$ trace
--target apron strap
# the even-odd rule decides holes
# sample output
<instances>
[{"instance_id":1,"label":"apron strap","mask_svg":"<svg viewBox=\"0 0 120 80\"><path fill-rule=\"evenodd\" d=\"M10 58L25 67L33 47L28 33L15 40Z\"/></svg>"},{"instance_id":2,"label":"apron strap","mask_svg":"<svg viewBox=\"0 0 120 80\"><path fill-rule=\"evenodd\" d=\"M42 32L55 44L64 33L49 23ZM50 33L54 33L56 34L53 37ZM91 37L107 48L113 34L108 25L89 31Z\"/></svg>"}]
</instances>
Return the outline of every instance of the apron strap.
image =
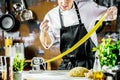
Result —
<instances>
[{"instance_id":1,"label":"apron strap","mask_svg":"<svg viewBox=\"0 0 120 80\"><path fill-rule=\"evenodd\" d=\"M62 29L64 26L61 13L60 12L60 7L59 10L59 14L61 26Z\"/></svg>"},{"instance_id":2,"label":"apron strap","mask_svg":"<svg viewBox=\"0 0 120 80\"><path fill-rule=\"evenodd\" d=\"M82 24L80 16L79 10L75 2L74 1L75 8L79 22L79 24ZM61 13L60 12L60 7L59 9L59 13L61 26L63 29L64 26Z\"/></svg>"},{"instance_id":3,"label":"apron strap","mask_svg":"<svg viewBox=\"0 0 120 80\"><path fill-rule=\"evenodd\" d=\"M74 3L75 7L78 18L79 22L79 24L82 24L80 16L79 10L75 2Z\"/></svg>"}]
</instances>

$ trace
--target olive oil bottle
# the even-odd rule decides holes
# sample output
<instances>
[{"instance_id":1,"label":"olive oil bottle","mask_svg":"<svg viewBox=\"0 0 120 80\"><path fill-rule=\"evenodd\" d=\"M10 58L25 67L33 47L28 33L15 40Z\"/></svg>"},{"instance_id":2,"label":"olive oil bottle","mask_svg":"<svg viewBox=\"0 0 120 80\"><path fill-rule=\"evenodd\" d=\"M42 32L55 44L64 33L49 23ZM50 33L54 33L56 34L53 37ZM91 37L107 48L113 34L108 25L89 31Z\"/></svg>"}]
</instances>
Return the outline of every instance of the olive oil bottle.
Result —
<instances>
[{"instance_id":1,"label":"olive oil bottle","mask_svg":"<svg viewBox=\"0 0 120 80\"><path fill-rule=\"evenodd\" d=\"M95 58L93 69L93 80L106 80L103 72L102 71L100 63L98 53L97 55L96 53Z\"/></svg>"}]
</instances>

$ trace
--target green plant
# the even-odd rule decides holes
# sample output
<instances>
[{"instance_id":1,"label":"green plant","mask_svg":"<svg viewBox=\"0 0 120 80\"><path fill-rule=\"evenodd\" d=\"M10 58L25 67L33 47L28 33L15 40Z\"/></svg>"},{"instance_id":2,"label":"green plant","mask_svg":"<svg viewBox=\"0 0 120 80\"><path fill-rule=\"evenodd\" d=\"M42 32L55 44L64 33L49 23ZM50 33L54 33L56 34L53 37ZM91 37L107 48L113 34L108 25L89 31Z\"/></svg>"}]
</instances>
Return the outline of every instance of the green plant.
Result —
<instances>
[{"instance_id":1,"label":"green plant","mask_svg":"<svg viewBox=\"0 0 120 80\"><path fill-rule=\"evenodd\" d=\"M116 43L112 41L112 40L109 36L106 40L104 37L101 41L102 41L97 47L93 48L93 51L98 51L99 59L100 57L100 62L101 66L105 66L104 65L111 67L115 66L117 59L116 51L117 49Z\"/></svg>"},{"instance_id":2,"label":"green plant","mask_svg":"<svg viewBox=\"0 0 120 80\"><path fill-rule=\"evenodd\" d=\"M17 53L13 61L13 71L15 72L22 71L26 65L25 60L25 58L21 58Z\"/></svg>"},{"instance_id":3,"label":"green plant","mask_svg":"<svg viewBox=\"0 0 120 80\"><path fill-rule=\"evenodd\" d=\"M120 40L117 40L116 43L117 48L119 52L118 56L120 56Z\"/></svg>"}]
</instances>

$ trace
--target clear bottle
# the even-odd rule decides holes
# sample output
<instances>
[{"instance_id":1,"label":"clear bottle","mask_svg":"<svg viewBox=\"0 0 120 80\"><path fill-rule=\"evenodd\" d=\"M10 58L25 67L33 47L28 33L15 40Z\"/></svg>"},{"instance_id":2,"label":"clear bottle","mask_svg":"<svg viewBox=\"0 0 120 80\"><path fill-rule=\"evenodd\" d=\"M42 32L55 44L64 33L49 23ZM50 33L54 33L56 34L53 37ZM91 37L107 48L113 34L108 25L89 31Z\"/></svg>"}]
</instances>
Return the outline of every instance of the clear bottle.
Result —
<instances>
[{"instance_id":1,"label":"clear bottle","mask_svg":"<svg viewBox=\"0 0 120 80\"><path fill-rule=\"evenodd\" d=\"M93 69L93 71L101 71L102 70L101 67L98 54L96 52L95 59Z\"/></svg>"},{"instance_id":2,"label":"clear bottle","mask_svg":"<svg viewBox=\"0 0 120 80\"><path fill-rule=\"evenodd\" d=\"M103 72L102 73L101 64L100 63L98 53L97 55L96 53L95 58L93 69L93 79L96 80L106 80Z\"/></svg>"}]
</instances>

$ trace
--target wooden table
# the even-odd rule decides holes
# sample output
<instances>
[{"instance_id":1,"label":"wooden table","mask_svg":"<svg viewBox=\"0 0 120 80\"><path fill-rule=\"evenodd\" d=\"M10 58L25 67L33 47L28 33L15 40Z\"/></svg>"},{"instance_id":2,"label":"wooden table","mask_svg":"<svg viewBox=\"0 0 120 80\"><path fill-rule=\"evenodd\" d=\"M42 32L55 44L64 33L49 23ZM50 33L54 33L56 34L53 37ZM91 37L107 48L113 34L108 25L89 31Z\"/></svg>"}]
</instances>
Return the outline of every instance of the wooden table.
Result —
<instances>
[{"instance_id":1,"label":"wooden table","mask_svg":"<svg viewBox=\"0 0 120 80\"><path fill-rule=\"evenodd\" d=\"M22 80L90 80L84 77L70 77L68 74L69 71L59 70L48 70L44 71L34 72L28 71L24 71L22 74Z\"/></svg>"}]
</instances>

